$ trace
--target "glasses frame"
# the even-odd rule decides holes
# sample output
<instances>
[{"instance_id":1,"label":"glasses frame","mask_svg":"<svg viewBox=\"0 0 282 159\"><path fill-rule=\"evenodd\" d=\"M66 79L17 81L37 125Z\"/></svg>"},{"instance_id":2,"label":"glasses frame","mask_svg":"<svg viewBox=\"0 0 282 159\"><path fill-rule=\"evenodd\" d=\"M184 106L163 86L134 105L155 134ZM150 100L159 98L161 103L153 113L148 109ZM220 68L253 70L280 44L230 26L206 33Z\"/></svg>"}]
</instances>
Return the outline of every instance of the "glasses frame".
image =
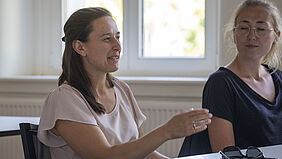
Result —
<instances>
[{"instance_id":1,"label":"glasses frame","mask_svg":"<svg viewBox=\"0 0 282 159\"><path fill-rule=\"evenodd\" d=\"M244 159L242 158L253 159L258 159L258 158L262 159L264 158L263 154L260 149L254 146L252 146L248 147L246 151L246 155L244 155L241 151L239 147L235 146L228 146L224 148L223 151L219 151L219 152L222 156L222 159L233 159L240 158ZM232 148L233 150L233 151L238 152L240 156L229 156L224 153L228 152L232 152L231 151L227 151L225 150L229 148ZM248 156L249 153L247 152L253 149L254 149L258 151L259 153L255 156Z\"/></svg>"},{"instance_id":2,"label":"glasses frame","mask_svg":"<svg viewBox=\"0 0 282 159\"><path fill-rule=\"evenodd\" d=\"M259 36L257 33L257 29L256 31L257 27L252 27L248 26L248 32L245 34L240 34L240 36L245 35L243 36L248 36L250 34L251 30L254 30L254 34L258 37L263 37L266 35L262 36ZM275 31L274 30L273 28L266 28L264 29L271 32L271 31ZM240 29L240 27L238 26L236 27L235 27L232 29L236 31L236 29Z\"/></svg>"}]
</instances>

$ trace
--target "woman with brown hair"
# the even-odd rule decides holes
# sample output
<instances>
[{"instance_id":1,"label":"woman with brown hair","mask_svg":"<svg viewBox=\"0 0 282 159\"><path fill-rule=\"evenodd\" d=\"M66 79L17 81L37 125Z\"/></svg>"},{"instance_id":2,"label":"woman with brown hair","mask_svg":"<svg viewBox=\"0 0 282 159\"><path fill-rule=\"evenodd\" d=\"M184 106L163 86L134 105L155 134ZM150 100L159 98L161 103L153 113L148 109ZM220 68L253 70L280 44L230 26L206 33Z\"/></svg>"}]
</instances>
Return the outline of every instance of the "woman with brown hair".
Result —
<instances>
[{"instance_id":1,"label":"woman with brown hair","mask_svg":"<svg viewBox=\"0 0 282 159\"><path fill-rule=\"evenodd\" d=\"M120 57L121 47L119 39L120 33L114 20L110 12L103 8L83 8L72 14L64 26L65 37L62 39L66 42L62 65L63 71L59 79L59 87L50 93L45 102L40 120L38 136L39 140L50 148L52 158L57 159L73 158L96 159L129 159L148 158L163 159L167 158L154 150L166 141L171 139L183 137L204 130L210 122L211 114L205 109L190 111L175 116L165 124L157 128L147 135L143 136L141 126L145 117L139 108L133 95L127 84L111 76L110 73L118 70L118 64Z\"/></svg>"}]
</instances>

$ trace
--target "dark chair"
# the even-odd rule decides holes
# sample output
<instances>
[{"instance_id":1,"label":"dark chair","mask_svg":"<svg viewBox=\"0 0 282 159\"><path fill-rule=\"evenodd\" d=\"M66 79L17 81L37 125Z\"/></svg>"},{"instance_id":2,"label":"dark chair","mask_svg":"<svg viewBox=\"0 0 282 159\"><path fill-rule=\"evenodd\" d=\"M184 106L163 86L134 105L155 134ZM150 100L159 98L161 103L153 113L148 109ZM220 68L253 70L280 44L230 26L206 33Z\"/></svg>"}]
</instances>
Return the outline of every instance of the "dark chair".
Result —
<instances>
[{"instance_id":1,"label":"dark chair","mask_svg":"<svg viewBox=\"0 0 282 159\"><path fill-rule=\"evenodd\" d=\"M19 124L20 128L20 132L22 140L23 147L25 159L51 159L51 154L50 156L49 148L42 143L38 140L37 135L38 125L36 125L28 123L21 123Z\"/></svg>"},{"instance_id":2,"label":"dark chair","mask_svg":"<svg viewBox=\"0 0 282 159\"><path fill-rule=\"evenodd\" d=\"M179 155L178 157L182 157L186 156L197 155L201 154L212 153L212 152L211 148L208 134L208 130L207 129L203 131L196 134L190 135L192 136L187 136L184 141L180 150Z\"/></svg>"}]
</instances>

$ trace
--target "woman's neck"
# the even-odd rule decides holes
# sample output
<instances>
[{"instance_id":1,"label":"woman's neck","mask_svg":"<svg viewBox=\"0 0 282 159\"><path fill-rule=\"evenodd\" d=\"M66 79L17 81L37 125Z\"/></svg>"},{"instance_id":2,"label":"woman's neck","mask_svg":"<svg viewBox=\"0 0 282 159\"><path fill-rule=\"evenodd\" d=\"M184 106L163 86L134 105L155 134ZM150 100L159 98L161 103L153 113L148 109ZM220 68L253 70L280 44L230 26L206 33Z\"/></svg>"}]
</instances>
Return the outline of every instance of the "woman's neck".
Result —
<instances>
[{"instance_id":1,"label":"woman's neck","mask_svg":"<svg viewBox=\"0 0 282 159\"><path fill-rule=\"evenodd\" d=\"M90 74L89 77L91 81L92 90L94 94L99 94L99 92L103 92L107 90L109 87L110 89L109 82L107 80L106 76L108 75L104 73L105 74L101 74L95 73L97 74Z\"/></svg>"},{"instance_id":2,"label":"woman's neck","mask_svg":"<svg viewBox=\"0 0 282 159\"><path fill-rule=\"evenodd\" d=\"M247 60L243 58L239 58L241 57L237 55L235 59L225 68L227 68L229 69L240 77L243 78L252 78L258 80L262 78L265 74L266 71L264 67L262 66L260 61L256 60Z\"/></svg>"}]
</instances>

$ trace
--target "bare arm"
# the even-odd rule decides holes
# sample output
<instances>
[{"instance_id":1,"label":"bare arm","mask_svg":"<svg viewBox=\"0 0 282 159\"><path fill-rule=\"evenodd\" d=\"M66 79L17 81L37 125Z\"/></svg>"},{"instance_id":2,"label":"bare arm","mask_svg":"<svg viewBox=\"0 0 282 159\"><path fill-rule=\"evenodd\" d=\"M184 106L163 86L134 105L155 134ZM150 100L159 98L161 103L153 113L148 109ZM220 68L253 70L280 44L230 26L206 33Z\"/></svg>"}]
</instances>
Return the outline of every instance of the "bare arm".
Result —
<instances>
[{"instance_id":1,"label":"bare arm","mask_svg":"<svg viewBox=\"0 0 282 159\"><path fill-rule=\"evenodd\" d=\"M154 151L147 156L146 157L145 159L169 159L169 158L163 155L156 151ZM139 132L139 137L142 137L143 135L143 131L140 127Z\"/></svg>"},{"instance_id":2,"label":"bare arm","mask_svg":"<svg viewBox=\"0 0 282 159\"><path fill-rule=\"evenodd\" d=\"M206 129L206 125L210 123L211 114L209 114L207 110L195 110L177 115L165 124L154 130L150 133L142 137L135 141L113 146L110 145L107 140L103 133L98 126L97 126L70 121L64 120L58 120L56 123L55 129L58 135L62 136L66 142L70 145L70 147L84 159L94 159L92 158L101 159L107 158L118 159L140 159L144 158L151 153L167 140L182 137L187 136L200 131ZM193 129L193 120L203 120L197 125L197 129ZM156 155L155 151L152 155Z\"/></svg>"},{"instance_id":3,"label":"bare arm","mask_svg":"<svg viewBox=\"0 0 282 159\"><path fill-rule=\"evenodd\" d=\"M233 128L232 123L224 119L216 117L212 117L212 121L208 128L209 135L211 147L213 152L217 152L225 147L232 145L235 145L234 138Z\"/></svg>"}]
</instances>

